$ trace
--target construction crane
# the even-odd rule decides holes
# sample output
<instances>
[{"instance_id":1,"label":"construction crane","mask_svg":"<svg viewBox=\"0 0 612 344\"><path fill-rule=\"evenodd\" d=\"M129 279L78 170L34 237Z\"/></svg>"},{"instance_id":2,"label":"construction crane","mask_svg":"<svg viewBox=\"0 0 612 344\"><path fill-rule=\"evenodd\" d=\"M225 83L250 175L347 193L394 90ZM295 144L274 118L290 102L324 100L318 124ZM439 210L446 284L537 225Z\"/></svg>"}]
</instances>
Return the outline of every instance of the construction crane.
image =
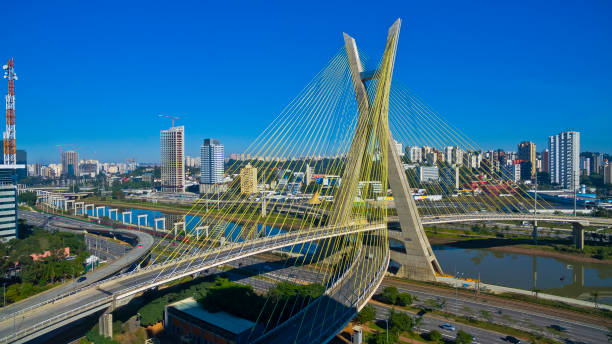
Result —
<instances>
[{"instance_id":1,"label":"construction crane","mask_svg":"<svg viewBox=\"0 0 612 344\"><path fill-rule=\"evenodd\" d=\"M8 80L8 93L6 96L6 129L3 135L3 158L4 164L11 165L16 165L16 152L15 129L15 98L14 81L18 80L14 70L14 62L12 57L4 67L3 65L4 74L4 78Z\"/></svg>"},{"instance_id":2,"label":"construction crane","mask_svg":"<svg viewBox=\"0 0 612 344\"><path fill-rule=\"evenodd\" d=\"M74 146L74 144L56 144L56 147L60 147L60 162L61 160L63 151L63 147L66 146Z\"/></svg>"},{"instance_id":3,"label":"construction crane","mask_svg":"<svg viewBox=\"0 0 612 344\"><path fill-rule=\"evenodd\" d=\"M176 119L180 119L180 117L176 116L171 116L160 114L159 113L158 117L162 117L169 118L172 120L172 127L174 127L175 118Z\"/></svg>"}]
</instances>

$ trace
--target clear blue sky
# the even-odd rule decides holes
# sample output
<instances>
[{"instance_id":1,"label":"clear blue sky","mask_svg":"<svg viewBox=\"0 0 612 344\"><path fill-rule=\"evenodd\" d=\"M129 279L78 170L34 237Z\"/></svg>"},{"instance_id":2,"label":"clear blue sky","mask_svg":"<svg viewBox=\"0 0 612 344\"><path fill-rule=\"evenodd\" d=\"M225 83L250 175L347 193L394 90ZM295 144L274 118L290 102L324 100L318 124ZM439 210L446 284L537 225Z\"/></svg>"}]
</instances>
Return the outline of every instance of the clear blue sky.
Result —
<instances>
[{"instance_id":1,"label":"clear blue sky","mask_svg":"<svg viewBox=\"0 0 612 344\"><path fill-rule=\"evenodd\" d=\"M242 151L343 45L341 32L345 31L357 38L360 47L375 57L382 51L387 28L399 16L403 21L394 76L484 148L514 149L520 140L533 140L541 151L548 136L563 130L582 131L582 150L612 152L612 1L593 1L409 1L387 2L283 1L278 3L225 1L208 2L164 2L101 1L49 2L13 1L2 6L1 60L14 56L19 79L16 83L17 147L28 150L30 162L52 162L59 159L58 143L75 144L83 156L109 162L133 157L142 162L159 161L159 130L170 126L169 120L156 118L158 113L179 114L178 124L186 126L186 153L195 156L204 137L217 137L226 145L226 153ZM0 92L7 92L3 81Z\"/></svg>"}]
</instances>

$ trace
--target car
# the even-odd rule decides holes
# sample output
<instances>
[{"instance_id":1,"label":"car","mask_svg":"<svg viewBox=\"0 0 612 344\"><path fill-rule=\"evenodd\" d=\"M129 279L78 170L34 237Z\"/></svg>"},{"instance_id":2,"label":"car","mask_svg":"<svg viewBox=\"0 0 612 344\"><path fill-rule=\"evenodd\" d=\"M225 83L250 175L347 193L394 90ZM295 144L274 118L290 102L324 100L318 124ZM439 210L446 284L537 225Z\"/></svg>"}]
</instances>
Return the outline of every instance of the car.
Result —
<instances>
[{"instance_id":1,"label":"car","mask_svg":"<svg viewBox=\"0 0 612 344\"><path fill-rule=\"evenodd\" d=\"M138 244L137 247L142 248L142 245L140 244Z\"/></svg>"},{"instance_id":2,"label":"car","mask_svg":"<svg viewBox=\"0 0 612 344\"><path fill-rule=\"evenodd\" d=\"M83 277L78 278L77 283L78 283L82 282L86 280L86 276L81 276Z\"/></svg>"},{"instance_id":3,"label":"car","mask_svg":"<svg viewBox=\"0 0 612 344\"><path fill-rule=\"evenodd\" d=\"M507 336L503 339L506 341L513 344L520 344L521 342L518 338L511 336Z\"/></svg>"},{"instance_id":4,"label":"car","mask_svg":"<svg viewBox=\"0 0 612 344\"><path fill-rule=\"evenodd\" d=\"M567 329L562 326L554 324L552 325L551 325L548 327L554 330L556 330L560 332L567 332Z\"/></svg>"},{"instance_id":5,"label":"car","mask_svg":"<svg viewBox=\"0 0 612 344\"><path fill-rule=\"evenodd\" d=\"M454 326L452 324L448 323L444 323L439 326L439 327L445 330L451 331L455 331L456 330Z\"/></svg>"}]
</instances>

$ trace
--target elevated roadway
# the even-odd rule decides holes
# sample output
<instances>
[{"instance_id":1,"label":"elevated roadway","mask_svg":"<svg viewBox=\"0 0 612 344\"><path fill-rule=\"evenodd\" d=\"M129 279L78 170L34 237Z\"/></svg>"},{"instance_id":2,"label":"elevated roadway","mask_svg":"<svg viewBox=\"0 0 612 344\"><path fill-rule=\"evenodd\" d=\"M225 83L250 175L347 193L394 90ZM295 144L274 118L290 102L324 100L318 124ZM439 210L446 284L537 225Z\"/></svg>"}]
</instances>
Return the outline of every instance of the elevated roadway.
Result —
<instances>
[{"instance_id":1,"label":"elevated roadway","mask_svg":"<svg viewBox=\"0 0 612 344\"><path fill-rule=\"evenodd\" d=\"M107 277L111 276L132 266L148 253L154 242L153 237L147 233L118 229L113 229L103 226L64 217L60 217L38 212L24 211L20 211L20 218L25 219L29 224L36 225L49 230L55 230L73 232L81 232L85 231L99 233L103 233L120 234L135 239L138 243L124 255L118 259L84 275L85 279L81 281L70 282L10 305L0 310L0 319L4 319L17 316L32 309L36 309L48 303L55 302Z\"/></svg>"},{"instance_id":2,"label":"elevated roadway","mask_svg":"<svg viewBox=\"0 0 612 344\"><path fill-rule=\"evenodd\" d=\"M210 268L229 263L239 259L293 245L356 233L373 231L385 228L386 224L362 225L334 228L323 227L304 232L293 232L231 244L189 257L151 266L140 271L134 271L107 279L79 289L57 301L18 313L13 312L0 319L0 343L11 342L20 343L29 341L69 323L103 310L116 308L125 304L138 293L179 279L205 271Z\"/></svg>"}]
</instances>

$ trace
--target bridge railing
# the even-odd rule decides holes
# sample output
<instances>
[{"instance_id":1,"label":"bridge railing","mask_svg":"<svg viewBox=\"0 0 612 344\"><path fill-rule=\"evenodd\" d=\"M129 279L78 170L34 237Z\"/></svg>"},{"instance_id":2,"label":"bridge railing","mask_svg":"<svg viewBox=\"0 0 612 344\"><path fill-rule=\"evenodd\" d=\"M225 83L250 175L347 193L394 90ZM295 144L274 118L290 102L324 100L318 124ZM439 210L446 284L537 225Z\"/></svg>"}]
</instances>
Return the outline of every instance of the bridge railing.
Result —
<instances>
[{"instance_id":1,"label":"bridge railing","mask_svg":"<svg viewBox=\"0 0 612 344\"><path fill-rule=\"evenodd\" d=\"M84 311L90 310L93 308L112 302L113 296L108 296L100 300L96 300L86 304L78 307L67 312L62 313L29 327L10 334L10 335L0 339L0 343L6 343L20 339L21 339L33 333L42 328L47 328L45 327L51 326L61 321L69 318L76 314L80 314Z\"/></svg>"},{"instance_id":2,"label":"bridge railing","mask_svg":"<svg viewBox=\"0 0 612 344\"><path fill-rule=\"evenodd\" d=\"M289 246L294 238L300 241L306 241L319 240L327 235L319 235L330 229L335 229L333 236L338 236L352 233L363 229L363 224L353 224L339 231L332 226L318 228L313 231L309 231L305 233L288 233L261 238L243 242L243 247L245 243L255 244L259 244L263 241L271 244L263 246L265 251L268 247ZM13 313L1 316L0 320L5 320L27 312L42 306L88 290L118 279L129 277L135 274L152 271L166 266L179 264L184 261L196 259L199 257L183 259L154 265L139 271L134 270L108 278L69 292ZM207 254L212 254L217 253L217 258L222 253L227 253L222 259L222 261L230 261L238 259L244 255L242 250L235 252L239 247L231 246L227 248L219 248L212 252L207 252ZM45 320L45 324L51 324L67 314L78 314L82 310L87 309L97 303L105 301L94 301L64 314ZM149 280L120 290L114 293L113 296L126 294L149 286L153 283ZM41 328L40 323L21 331L32 331ZM377 229L378 226L382 226L387 224L374 224L367 227L369 231ZM179 277L173 277L174 272L169 277L161 281L162 284L175 279ZM197 267L193 270L201 269L205 269ZM194 273L198 271L192 271L187 274ZM14 338L16 334L9 337ZM183 271L183 274L188 272Z\"/></svg>"}]
</instances>

